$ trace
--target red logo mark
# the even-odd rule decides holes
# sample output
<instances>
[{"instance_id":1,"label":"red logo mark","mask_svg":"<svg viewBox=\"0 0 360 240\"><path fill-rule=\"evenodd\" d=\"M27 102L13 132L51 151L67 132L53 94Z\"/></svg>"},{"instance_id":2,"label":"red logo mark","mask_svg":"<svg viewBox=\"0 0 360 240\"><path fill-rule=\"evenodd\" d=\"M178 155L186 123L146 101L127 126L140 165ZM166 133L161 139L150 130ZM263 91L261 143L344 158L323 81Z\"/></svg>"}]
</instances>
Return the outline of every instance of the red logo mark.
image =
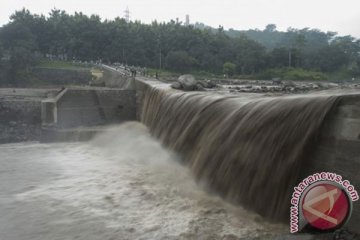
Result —
<instances>
[{"instance_id":1,"label":"red logo mark","mask_svg":"<svg viewBox=\"0 0 360 240\"><path fill-rule=\"evenodd\" d=\"M302 206L303 214L307 222L312 226L318 229L323 230L327 230L334 229L339 227L346 221L349 216L350 209L349 200L348 196L343 190L336 186L328 183L321 183L314 186L308 191L304 197L302 202Z\"/></svg>"}]
</instances>

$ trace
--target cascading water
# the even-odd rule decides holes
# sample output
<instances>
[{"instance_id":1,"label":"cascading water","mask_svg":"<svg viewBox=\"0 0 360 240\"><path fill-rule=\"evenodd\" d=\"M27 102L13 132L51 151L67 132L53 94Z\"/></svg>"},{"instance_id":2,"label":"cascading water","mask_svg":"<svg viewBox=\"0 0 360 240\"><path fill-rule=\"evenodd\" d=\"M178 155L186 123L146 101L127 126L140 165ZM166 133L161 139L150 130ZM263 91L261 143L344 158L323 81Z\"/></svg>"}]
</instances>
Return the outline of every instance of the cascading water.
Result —
<instances>
[{"instance_id":1,"label":"cascading water","mask_svg":"<svg viewBox=\"0 0 360 240\"><path fill-rule=\"evenodd\" d=\"M142 116L142 122L149 127L152 134L159 139L169 148L180 154L185 164L189 166L198 180L205 181L211 189L215 190L231 202L238 203L257 212L263 216L277 220L288 219L291 193L299 178L300 167L305 164L314 148L324 120L339 100L340 96L294 96L271 98L243 98L224 96L212 96L199 93L188 93L169 91L158 88L147 88L145 95Z\"/></svg>"}]
</instances>

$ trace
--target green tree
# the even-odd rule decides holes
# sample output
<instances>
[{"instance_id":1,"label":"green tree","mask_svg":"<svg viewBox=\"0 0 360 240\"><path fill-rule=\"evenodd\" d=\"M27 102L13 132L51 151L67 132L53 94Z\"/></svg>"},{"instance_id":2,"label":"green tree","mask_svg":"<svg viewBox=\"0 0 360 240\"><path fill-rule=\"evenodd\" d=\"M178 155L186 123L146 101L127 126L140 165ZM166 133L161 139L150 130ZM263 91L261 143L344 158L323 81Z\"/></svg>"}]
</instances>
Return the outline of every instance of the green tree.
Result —
<instances>
[{"instance_id":1,"label":"green tree","mask_svg":"<svg viewBox=\"0 0 360 240\"><path fill-rule=\"evenodd\" d=\"M236 65L235 74L254 74L264 71L269 68L300 67L309 70L316 70L329 71L343 69L354 74L360 69L360 41L350 36L338 36L333 32L323 32L319 30L306 28L302 29L290 28L286 31L278 31L275 24L268 24L264 30L254 29L243 31L232 30L227 31L222 27L217 28L205 27L199 23L194 26L184 26L181 22L172 20L168 22L145 24L138 21L127 22L120 17L113 20L103 20L97 15L88 16L82 13L69 14L64 11L56 9L51 10L48 18L41 15L31 14L26 8L12 14L10 22L0 29L0 40L3 44L3 50L11 56L11 66L7 72L12 72L12 76L21 76L20 72L26 72L30 71L38 56L48 56L63 57L64 59L95 60L101 59L105 62L121 62L131 65L136 65L152 67L163 67L179 71L202 70L221 74L224 70L224 63L231 63Z\"/></svg>"},{"instance_id":2,"label":"green tree","mask_svg":"<svg viewBox=\"0 0 360 240\"><path fill-rule=\"evenodd\" d=\"M11 84L18 85L27 80L26 74L30 73L31 69L35 64L37 59L35 53L37 49L36 39L28 27L18 22L14 21L6 25L2 28L0 33L0 37L3 43L5 50L6 48L11 59L7 62L8 66L8 73L7 75Z\"/></svg>"},{"instance_id":3,"label":"green tree","mask_svg":"<svg viewBox=\"0 0 360 240\"><path fill-rule=\"evenodd\" d=\"M270 56L270 67L280 68L281 67L287 67L289 64L289 51L287 48L283 47L279 48L275 48L271 51Z\"/></svg>"},{"instance_id":4,"label":"green tree","mask_svg":"<svg viewBox=\"0 0 360 240\"><path fill-rule=\"evenodd\" d=\"M270 32L275 32L277 27L275 24L268 24L265 28L264 32L265 31Z\"/></svg>"},{"instance_id":5,"label":"green tree","mask_svg":"<svg viewBox=\"0 0 360 240\"><path fill-rule=\"evenodd\" d=\"M188 54L187 52L183 51L172 51L168 53L166 57L166 64L169 69L171 69L181 71L188 71L193 69L197 63L196 59L195 59Z\"/></svg>"},{"instance_id":6,"label":"green tree","mask_svg":"<svg viewBox=\"0 0 360 240\"><path fill-rule=\"evenodd\" d=\"M235 64L230 62L227 62L223 64L223 73L229 75L227 76L232 76L234 75L236 70L236 66Z\"/></svg>"},{"instance_id":7,"label":"green tree","mask_svg":"<svg viewBox=\"0 0 360 240\"><path fill-rule=\"evenodd\" d=\"M266 60L266 52L264 47L260 44L250 39L244 35L236 40L235 46L236 56L236 64L238 68L238 73L243 74L253 74L260 71L265 65Z\"/></svg>"}]
</instances>

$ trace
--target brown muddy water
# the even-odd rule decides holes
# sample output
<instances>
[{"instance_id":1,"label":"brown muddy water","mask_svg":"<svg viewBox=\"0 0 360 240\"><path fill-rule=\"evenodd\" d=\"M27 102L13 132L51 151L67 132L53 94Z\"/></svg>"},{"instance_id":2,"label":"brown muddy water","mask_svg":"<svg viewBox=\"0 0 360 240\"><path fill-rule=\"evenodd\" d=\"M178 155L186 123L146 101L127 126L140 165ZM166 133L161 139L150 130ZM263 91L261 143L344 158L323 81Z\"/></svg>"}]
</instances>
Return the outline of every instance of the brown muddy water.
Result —
<instances>
[{"instance_id":1,"label":"brown muddy water","mask_svg":"<svg viewBox=\"0 0 360 240\"><path fill-rule=\"evenodd\" d=\"M152 134L170 149L181 155L182 159L199 181L206 182L207 186L212 189L231 202L241 205L271 219L287 221L289 213L291 195L296 184L300 179L300 167L307 163L316 147L321 132L322 126L327 116L340 100L341 96L320 94L272 98L268 97L258 98L243 98L224 96L217 97L196 93L171 93L161 89L153 88L146 91L142 121L150 130Z\"/></svg>"},{"instance_id":2,"label":"brown muddy water","mask_svg":"<svg viewBox=\"0 0 360 240\"><path fill-rule=\"evenodd\" d=\"M1 172L0 177L0 240L65 239L240 239L289 239L282 236L287 235L288 227L283 224L271 224L256 214L246 211L243 207L230 205L215 194L208 192L201 184L197 184L187 167L181 165L176 156L163 148L160 143L151 137L146 127L139 123L133 122L115 127L103 134L96 137L93 141L84 143L60 143L50 144L28 143L6 144L0 145Z\"/></svg>"}]
</instances>

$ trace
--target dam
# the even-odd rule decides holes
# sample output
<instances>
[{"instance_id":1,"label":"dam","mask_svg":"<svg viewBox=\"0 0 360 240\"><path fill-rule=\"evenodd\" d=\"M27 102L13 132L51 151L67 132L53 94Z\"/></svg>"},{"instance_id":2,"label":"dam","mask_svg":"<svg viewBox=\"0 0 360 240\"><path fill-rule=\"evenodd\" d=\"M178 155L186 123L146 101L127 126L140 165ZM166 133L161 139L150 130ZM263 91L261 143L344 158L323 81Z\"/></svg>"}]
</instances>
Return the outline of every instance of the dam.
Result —
<instances>
[{"instance_id":1,"label":"dam","mask_svg":"<svg viewBox=\"0 0 360 240\"><path fill-rule=\"evenodd\" d=\"M296 185L308 175L318 172L335 172L350 180L355 187L360 186L360 179L357 171L360 166L360 96L358 91L331 90L307 94L285 95L248 94L230 95L214 91L188 92L172 89L169 84L143 77L122 80L121 88L103 89L72 88L60 90L55 97L43 100L41 104L42 133L40 146L31 143L20 146L8 143L0 147L3 155L9 158L24 158L28 153L38 159L34 167L28 166L29 170L45 164L45 156L54 156L53 168L62 170L67 178L53 176L54 169L47 169L40 177L50 182L36 187L36 182L22 189L7 189L8 192L15 192L17 201L36 209L42 204L52 211L60 216L60 221L47 228L59 236L63 234L56 226L74 221L84 227L92 229L87 237L102 231L103 236L116 238L117 234L125 239L141 238L146 239L279 239L296 239L287 233L288 227L291 196ZM360 221L360 205L354 201L352 215L346 226L353 232L358 232ZM64 212L57 213L57 206L67 206L73 210L74 220ZM20 235L7 232L8 239L22 239ZM92 224L84 223L90 213L94 218ZM319 239L310 235L305 233L303 239ZM35 225L45 224L35 216ZM68 142L90 139L88 143ZM120 123L125 124L108 128L102 125L114 125ZM101 227L96 225L106 218ZM37 152L39 146L43 151ZM73 229L75 235L80 233ZM108 234L104 229L110 229Z\"/></svg>"},{"instance_id":2,"label":"dam","mask_svg":"<svg viewBox=\"0 0 360 240\"><path fill-rule=\"evenodd\" d=\"M360 129L359 112L360 100L357 92L325 91L320 93L304 94L276 97L246 96L221 96L214 94L172 92L159 87L148 87L145 94L141 120L149 128L151 133L168 148L180 154L185 165L189 167L198 181L205 182L208 186L230 202L244 206L269 219L281 221L287 221L289 217L290 199L296 185L308 175L318 172L336 172L346 179L350 179L356 187L359 183L358 172L360 157ZM360 210L356 201L348 227L354 231L358 231Z\"/></svg>"}]
</instances>

